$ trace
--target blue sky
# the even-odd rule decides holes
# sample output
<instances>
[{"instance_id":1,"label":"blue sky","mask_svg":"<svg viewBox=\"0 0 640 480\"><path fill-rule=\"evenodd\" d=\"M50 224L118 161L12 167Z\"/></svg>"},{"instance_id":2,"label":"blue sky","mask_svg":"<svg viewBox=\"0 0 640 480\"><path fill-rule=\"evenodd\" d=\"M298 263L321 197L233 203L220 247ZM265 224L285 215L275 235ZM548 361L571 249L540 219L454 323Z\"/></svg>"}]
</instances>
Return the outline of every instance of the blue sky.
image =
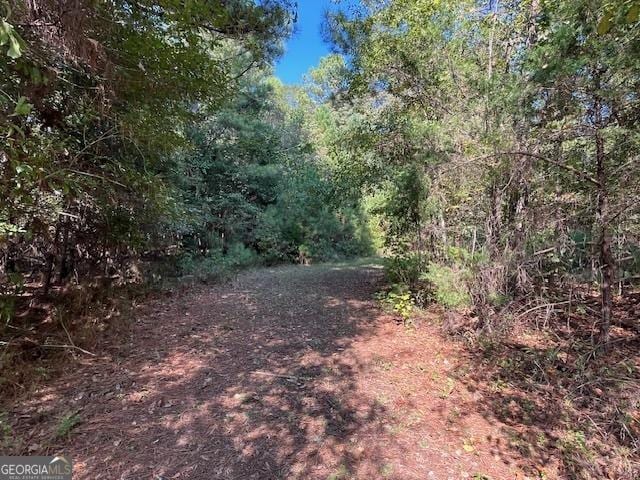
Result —
<instances>
[{"instance_id":1,"label":"blue sky","mask_svg":"<svg viewBox=\"0 0 640 480\"><path fill-rule=\"evenodd\" d=\"M322 41L321 28L325 11L331 7L331 0L298 0L298 20L295 32L286 44L285 53L276 64L276 75L286 84L294 84L301 83L303 75L312 67L318 64L319 59L330 52L329 46Z\"/></svg>"}]
</instances>

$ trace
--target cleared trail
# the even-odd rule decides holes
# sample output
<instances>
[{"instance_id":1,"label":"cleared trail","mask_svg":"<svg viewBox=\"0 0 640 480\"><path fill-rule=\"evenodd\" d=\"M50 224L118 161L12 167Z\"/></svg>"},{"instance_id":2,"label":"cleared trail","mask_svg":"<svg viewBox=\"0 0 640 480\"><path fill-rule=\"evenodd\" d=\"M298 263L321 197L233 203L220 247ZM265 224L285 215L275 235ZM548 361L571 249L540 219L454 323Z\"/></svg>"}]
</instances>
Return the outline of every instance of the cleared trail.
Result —
<instances>
[{"instance_id":1,"label":"cleared trail","mask_svg":"<svg viewBox=\"0 0 640 480\"><path fill-rule=\"evenodd\" d=\"M425 321L414 331L408 331L380 309L373 296L381 280L381 268L364 264L263 269L242 274L228 285L196 287L188 293L149 302L140 309L126 340L106 346L97 358L83 358L65 375L15 407L16 430L41 451L69 453L75 462L75 479L348 479L459 479L484 474L496 480L517 478L517 459L505 446L500 424L481 414L480 399L457 376L471 369L461 350L438 336L437 328ZM81 422L64 438L54 439L52 432L62 415L73 411Z\"/></svg>"}]
</instances>

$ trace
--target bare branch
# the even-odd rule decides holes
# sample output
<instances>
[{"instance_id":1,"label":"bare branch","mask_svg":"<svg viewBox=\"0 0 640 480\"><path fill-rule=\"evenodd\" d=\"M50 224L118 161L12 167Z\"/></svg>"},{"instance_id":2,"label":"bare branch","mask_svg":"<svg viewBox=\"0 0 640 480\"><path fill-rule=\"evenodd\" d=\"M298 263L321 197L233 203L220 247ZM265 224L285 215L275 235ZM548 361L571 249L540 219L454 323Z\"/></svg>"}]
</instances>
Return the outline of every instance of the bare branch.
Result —
<instances>
[{"instance_id":1,"label":"bare branch","mask_svg":"<svg viewBox=\"0 0 640 480\"><path fill-rule=\"evenodd\" d=\"M506 152L499 152L492 154L485 155L480 157L476 157L475 159L489 158L499 156L524 156L533 158L558 167L572 173L581 178L596 186L600 186L600 183L594 178L584 172L569 165L564 164L548 158L538 154L522 151L510 151Z\"/></svg>"}]
</instances>

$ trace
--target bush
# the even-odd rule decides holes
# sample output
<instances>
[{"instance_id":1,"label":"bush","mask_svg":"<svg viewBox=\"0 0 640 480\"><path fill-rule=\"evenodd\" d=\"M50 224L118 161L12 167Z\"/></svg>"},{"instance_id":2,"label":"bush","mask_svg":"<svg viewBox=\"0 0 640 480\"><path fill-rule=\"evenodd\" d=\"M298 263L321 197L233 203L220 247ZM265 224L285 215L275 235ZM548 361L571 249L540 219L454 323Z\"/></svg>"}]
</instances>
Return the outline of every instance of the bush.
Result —
<instances>
[{"instance_id":1,"label":"bush","mask_svg":"<svg viewBox=\"0 0 640 480\"><path fill-rule=\"evenodd\" d=\"M230 267L245 267L255 265L261 263L258 254L253 250L240 243L234 243L229 248L224 258L224 264Z\"/></svg>"},{"instance_id":2,"label":"bush","mask_svg":"<svg viewBox=\"0 0 640 480\"><path fill-rule=\"evenodd\" d=\"M224 261L221 250L210 250L207 255L203 255L191 253L185 253L179 256L175 263L175 272L173 272L176 277L192 276L202 280L214 279L223 277L227 272L228 268Z\"/></svg>"},{"instance_id":3,"label":"bush","mask_svg":"<svg viewBox=\"0 0 640 480\"><path fill-rule=\"evenodd\" d=\"M471 298L467 282L470 276L470 272L466 269L442 265L437 263L429 263L427 271L419 277L428 282L431 288L433 299L439 304L448 309L459 309L471 306Z\"/></svg>"},{"instance_id":4,"label":"bush","mask_svg":"<svg viewBox=\"0 0 640 480\"><path fill-rule=\"evenodd\" d=\"M413 289L419 284L424 271L425 262L422 256L415 253L400 256L396 256L389 259L385 262L385 272L388 280L394 284L405 284Z\"/></svg>"},{"instance_id":5,"label":"bush","mask_svg":"<svg viewBox=\"0 0 640 480\"><path fill-rule=\"evenodd\" d=\"M480 264L487 261L486 251L479 250L472 254L470 251L465 248L456 246L448 246L446 255L448 259L458 265L472 266Z\"/></svg>"},{"instance_id":6,"label":"bush","mask_svg":"<svg viewBox=\"0 0 640 480\"><path fill-rule=\"evenodd\" d=\"M405 326L407 326L412 323L410 320L414 310L415 303L410 290L406 284L393 284L390 291L386 292L378 292L377 297L383 304L391 309L395 313L401 317Z\"/></svg>"}]
</instances>

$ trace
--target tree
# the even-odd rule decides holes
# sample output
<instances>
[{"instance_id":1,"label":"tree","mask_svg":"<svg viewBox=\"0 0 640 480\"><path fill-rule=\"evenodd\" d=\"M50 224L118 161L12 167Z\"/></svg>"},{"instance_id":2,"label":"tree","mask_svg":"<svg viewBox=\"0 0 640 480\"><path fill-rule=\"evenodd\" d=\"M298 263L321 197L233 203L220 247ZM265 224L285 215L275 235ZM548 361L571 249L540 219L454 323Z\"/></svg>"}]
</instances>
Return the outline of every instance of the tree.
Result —
<instances>
[{"instance_id":1,"label":"tree","mask_svg":"<svg viewBox=\"0 0 640 480\"><path fill-rule=\"evenodd\" d=\"M0 88L1 128L4 142L0 152L0 191L7 200L0 208L0 236L4 244L0 269L3 273L33 270L43 273L43 291L48 291L55 266L62 281L73 271L91 276L99 269L105 273L120 269L135 253L157 246L159 220L176 212L171 187L163 178L164 164L176 149L189 143L184 128L208 111L216 110L236 90L238 81L252 69L270 62L280 52L280 43L289 31L294 7L285 0L259 2L238 0L207 2L117 2L93 4L85 2L12 2L3 14L1 43L10 45L0 64L3 81ZM34 252L26 261L25 250Z\"/></svg>"},{"instance_id":2,"label":"tree","mask_svg":"<svg viewBox=\"0 0 640 480\"><path fill-rule=\"evenodd\" d=\"M635 199L637 195L637 157L638 21L635 2L562 1L551 4L539 2L464 2L399 0L392 2L366 2L354 13L339 12L328 19L328 36L349 59L349 72L342 74L348 83L338 87L342 94L340 119L358 115L362 134L344 140L349 128L340 124L328 155L371 188L384 189L395 173L417 166L416 178L423 178L428 187L416 240L406 248L420 250L427 244L430 257L449 264L459 261L459 248L468 253L463 258L473 259L475 298L480 304L490 298L510 298L535 294L558 295L558 282L576 282L592 264L573 258L585 249L573 239L594 235L599 248L584 252L598 267L602 305L599 342L606 345L611 321L612 287L621 275L615 258L627 258L637 239ZM360 159L369 157L386 166L374 176ZM410 201L386 211L412 219ZM500 305L478 308L481 312L492 312ZM322 93L326 103L336 103L329 93Z\"/></svg>"},{"instance_id":3,"label":"tree","mask_svg":"<svg viewBox=\"0 0 640 480\"><path fill-rule=\"evenodd\" d=\"M635 199L639 193L636 179L639 175L639 129L640 102L636 94L640 80L640 35L635 7L627 2L603 5L599 2L569 1L551 5L546 3L540 13L540 42L530 51L528 67L537 86L532 101L536 106L533 122L539 129L542 142L553 161L553 167L559 167L574 176L573 187L584 195L591 211L594 236L597 240L597 257L600 273L601 307L600 344L608 346L612 312L613 285L619 273L614 256L612 240L614 232L621 234L638 213ZM612 32L607 25L615 17L624 19Z\"/></svg>"}]
</instances>

